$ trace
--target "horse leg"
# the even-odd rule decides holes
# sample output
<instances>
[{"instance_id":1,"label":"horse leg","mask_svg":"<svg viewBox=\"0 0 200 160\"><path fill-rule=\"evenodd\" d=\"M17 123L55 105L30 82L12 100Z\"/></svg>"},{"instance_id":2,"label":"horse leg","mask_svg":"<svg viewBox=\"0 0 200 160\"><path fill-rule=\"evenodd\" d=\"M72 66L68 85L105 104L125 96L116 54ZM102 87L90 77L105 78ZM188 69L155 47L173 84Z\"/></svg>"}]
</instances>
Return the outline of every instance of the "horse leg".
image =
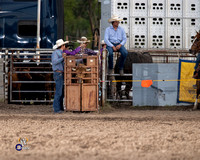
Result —
<instances>
[{"instance_id":1,"label":"horse leg","mask_svg":"<svg viewBox=\"0 0 200 160\"><path fill-rule=\"evenodd\" d=\"M196 86L197 85L196 98L194 105L193 110L196 110L198 106L198 99L200 92L200 81L197 80Z\"/></svg>"},{"instance_id":2,"label":"horse leg","mask_svg":"<svg viewBox=\"0 0 200 160\"><path fill-rule=\"evenodd\" d=\"M198 98L196 98L195 103L193 109L194 110L196 110L198 105Z\"/></svg>"},{"instance_id":3,"label":"horse leg","mask_svg":"<svg viewBox=\"0 0 200 160\"><path fill-rule=\"evenodd\" d=\"M130 99L129 93L132 87L132 82L126 82L125 94L126 94L127 99Z\"/></svg>"},{"instance_id":4,"label":"horse leg","mask_svg":"<svg viewBox=\"0 0 200 160\"><path fill-rule=\"evenodd\" d=\"M122 99L122 95L121 90L122 82L117 82L116 87L116 99Z\"/></svg>"},{"instance_id":5,"label":"horse leg","mask_svg":"<svg viewBox=\"0 0 200 160\"><path fill-rule=\"evenodd\" d=\"M199 89L197 87L197 92L196 99L194 105L193 110L196 110L198 106L198 99L199 93Z\"/></svg>"},{"instance_id":6,"label":"horse leg","mask_svg":"<svg viewBox=\"0 0 200 160\"><path fill-rule=\"evenodd\" d=\"M193 110L196 110L198 106L198 97L197 95L194 105Z\"/></svg>"}]
</instances>

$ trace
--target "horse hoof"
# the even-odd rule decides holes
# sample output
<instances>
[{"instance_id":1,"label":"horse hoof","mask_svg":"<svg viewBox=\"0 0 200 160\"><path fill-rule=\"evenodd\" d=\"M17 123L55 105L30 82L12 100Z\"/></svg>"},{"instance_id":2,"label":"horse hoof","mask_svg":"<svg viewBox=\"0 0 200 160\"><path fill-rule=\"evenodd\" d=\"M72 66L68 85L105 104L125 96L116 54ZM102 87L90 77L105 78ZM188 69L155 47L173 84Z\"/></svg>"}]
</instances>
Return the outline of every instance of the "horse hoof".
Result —
<instances>
[{"instance_id":1,"label":"horse hoof","mask_svg":"<svg viewBox=\"0 0 200 160\"><path fill-rule=\"evenodd\" d=\"M195 111L193 110L197 110L197 106L194 106L192 110Z\"/></svg>"}]
</instances>

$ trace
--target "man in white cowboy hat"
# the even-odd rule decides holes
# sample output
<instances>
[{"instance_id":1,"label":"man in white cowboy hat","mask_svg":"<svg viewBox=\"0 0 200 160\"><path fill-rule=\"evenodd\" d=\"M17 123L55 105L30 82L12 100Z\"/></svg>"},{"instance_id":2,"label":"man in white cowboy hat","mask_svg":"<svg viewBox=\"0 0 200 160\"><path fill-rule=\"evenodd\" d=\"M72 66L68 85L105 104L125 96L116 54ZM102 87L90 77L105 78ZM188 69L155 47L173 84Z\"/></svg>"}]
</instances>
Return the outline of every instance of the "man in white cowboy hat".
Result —
<instances>
[{"instance_id":1,"label":"man in white cowboy hat","mask_svg":"<svg viewBox=\"0 0 200 160\"><path fill-rule=\"evenodd\" d=\"M51 61L52 59L52 68L54 73L53 74L54 79L56 84L56 89L54 97L53 108L55 113L60 113L64 111L63 103L64 93L64 62L64 58L66 55L66 53L63 53L63 50L65 50L65 44L69 43L69 41L63 41L62 39L58 39L60 40L57 40L55 46L54 44L53 49L57 49L52 53Z\"/></svg>"},{"instance_id":2,"label":"man in white cowboy hat","mask_svg":"<svg viewBox=\"0 0 200 160\"><path fill-rule=\"evenodd\" d=\"M87 46L90 42L90 40L88 40L84 35L83 38L82 36L80 40L77 40L78 43L83 44L81 47L81 51L79 53L91 55L96 55L96 51L95 53L92 49L87 48Z\"/></svg>"},{"instance_id":3,"label":"man in white cowboy hat","mask_svg":"<svg viewBox=\"0 0 200 160\"><path fill-rule=\"evenodd\" d=\"M124 46L126 42L127 38L126 39L126 34L123 28L119 26L119 22L123 20L118 17L119 16L113 16L107 21L113 25L111 26L106 28L104 39L106 44L107 44L107 49L109 53L108 61L109 65L108 64L109 69L109 73L113 73L113 51L118 51L121 53L120 62L118 68L119 66L120 75L123 75L124 72L123 69L126 58L126 57L128 53L125 47Z\"/></svg>"}]
</instances>

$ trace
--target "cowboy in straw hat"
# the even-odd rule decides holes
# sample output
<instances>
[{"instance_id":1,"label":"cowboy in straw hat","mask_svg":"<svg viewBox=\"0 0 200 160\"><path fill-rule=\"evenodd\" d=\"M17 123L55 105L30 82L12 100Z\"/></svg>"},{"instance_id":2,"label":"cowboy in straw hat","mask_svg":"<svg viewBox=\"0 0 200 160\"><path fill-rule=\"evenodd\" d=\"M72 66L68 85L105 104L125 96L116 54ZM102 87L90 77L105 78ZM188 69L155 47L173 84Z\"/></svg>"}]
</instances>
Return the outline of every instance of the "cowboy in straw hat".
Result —
<instances>
[{"instance_id":1,"label":"cowboy in straw hat","mask_svg":"<svg viewBox=\"0 0 200 160\"><path fill-rule=\"evenodd\" d=\"M90 40L89 40L84 36L82 36L80 40L77 40L78 43L84 43L85 44L90 42Z\"/></svg>"},{"instance_id":2,"label":"cowboy in straw hat","mask_svg":"<svg viewBox=\"0 0 200 160\"><path fill-rule=\"evenodd\" d=\"M108 27L107 26L105 33L104 39L106 44L107 44L107 49L109 53L108 61L109 65L109 72L110 74L113 73L113 52L119 51L121 54L119 66L118 65L119 69L120 75L123 75L124 71L123 72L124 65L126 58L126 57L128 53L125 47L124 46L127 40L126 35L126 34L123 28L119 26L119 22L123 20L118 17L119 16L114 15L107 21L113 25Z\"/></svg>"},{"instance_id":3,"label":"cowboy in straw hat","mask_svg":"<svg viewBox=\"0 0 200 160\"><path fill-rule=\"evenodd\" d=\"M65 50L62 51L68 55L74 55L80 52L81 50L81 48L85 47L86 44L82 43L79 44L81 45L74 50L70 51L69 50L69 46L67 43L65 46Z\"/></svg>"},{"instance_id":4,"label":"cowboy in straw hat","mask_svg":"<svg viewBox=\"0 0 200 160\"><path fill-rule=\"evenodd\" d=\"M118 21L119 22L123 20L118 17L119 16L114 15L107 21L110 23L115 22L113 21Z\"/></svg>"},{"instance_id":5,"label":"cowboy in straw hat","mask_svg":"<svg viewBox=\"0 0 200 160\"><path fill-rule=\"evenodd\" d=\"M95 53L92 49L87 48L88 43L90 43L90 39L89 41L85 36L82 36L80 40L77 40L78 43L83 44L85 44L81 46L81 51L79 53L91 55L96 55L96 51Z\"/></svg>"}]
</instances>

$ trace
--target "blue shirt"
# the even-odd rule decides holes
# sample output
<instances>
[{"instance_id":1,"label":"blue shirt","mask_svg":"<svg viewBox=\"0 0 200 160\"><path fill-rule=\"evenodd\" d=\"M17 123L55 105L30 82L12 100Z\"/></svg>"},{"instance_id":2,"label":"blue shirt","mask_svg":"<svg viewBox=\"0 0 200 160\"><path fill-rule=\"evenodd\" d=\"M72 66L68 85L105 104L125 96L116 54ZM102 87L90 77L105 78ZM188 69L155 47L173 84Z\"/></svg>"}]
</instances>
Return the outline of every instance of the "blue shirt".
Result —
<instances>
[{"instance_id":1,"label":"blue shirt","mask_svg":"<svg viewBox=\"0 0 200 160\"><path fill-rule=\"evenodd\" d=\"M59 70L60 71L64 71L64 58L62 56L63 51L59 49L56 49L52 54L51 59L52 63L52 67L53 71Z\"/></svg>"},{"instance_id":2,"label":"blue shirt","mask_svg":"<svg viewBox=\"0 0 200 160\"><path fill-rule=\"evenodd\" d=\"M118 27L116 31L113 26L109 26L111 27L107 27L105 33L104 40L107 45L111 47L113 47L113 44L118 44L125 45L127 38L126 39L126 34L123 28L119 26Z\"/></svg>"}]
</instances>

